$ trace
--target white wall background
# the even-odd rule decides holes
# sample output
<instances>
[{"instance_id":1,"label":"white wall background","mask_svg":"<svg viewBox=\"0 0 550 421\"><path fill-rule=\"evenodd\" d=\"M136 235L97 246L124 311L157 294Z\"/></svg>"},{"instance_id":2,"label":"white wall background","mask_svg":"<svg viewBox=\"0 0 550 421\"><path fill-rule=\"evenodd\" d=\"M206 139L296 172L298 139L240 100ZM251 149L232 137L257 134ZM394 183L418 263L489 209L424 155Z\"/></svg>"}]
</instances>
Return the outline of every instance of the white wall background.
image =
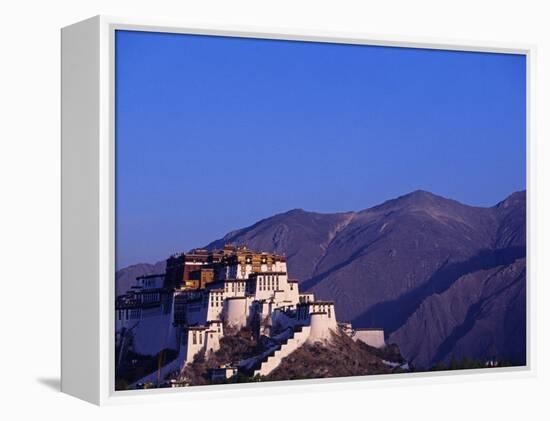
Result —
<instances>
[{"instance_id":1,"label":"white wall background","mask_svg":"<svg viewBox=\"0 0 550 421\"><path fill-rule=\"evenodd\" d=\"M328 392L254 397L225 403L218 415L224 419L250 419L253 412L258 411L265 420L278 418L279 411L264 411L266 407L282 405L302 419L321 420L331 417L340 420L375 416L384 419L438 419L453 420L476 419L542 419L544 411L548 417L547 399L550 388L548 364L548 331L549 271L543 260L548 260L548 249L543 240L550 237L545 216L549 214L548 187L543 180L550 180L549 135L550 32L545 1L467 0L454 1L428 0L377 1L223 0L218 1L154 0L38 1L21 0L1 2L0 92L0 225L1 344L0 417L4 419L43 418L80 419L157 419L171 416L180 418L205 415L200 406L221 407L203 400L165 405L145 405L99 409L58 392L59 377L60 237L60 143L59 139L60 27L100 13L105 14L177 20L187 23L209 22L350 31L386 35L444 38L534 43L538 45L536 107L536 185L531 185L530 194L536 193L535 248L531 249L533 279L536 283L537 324L535 328L538 373L536 377L510 380L479 380L475 376L465 380L414 381L398 386L379 383L379 387L356 386Z\"/></svg>"}]
</instances>

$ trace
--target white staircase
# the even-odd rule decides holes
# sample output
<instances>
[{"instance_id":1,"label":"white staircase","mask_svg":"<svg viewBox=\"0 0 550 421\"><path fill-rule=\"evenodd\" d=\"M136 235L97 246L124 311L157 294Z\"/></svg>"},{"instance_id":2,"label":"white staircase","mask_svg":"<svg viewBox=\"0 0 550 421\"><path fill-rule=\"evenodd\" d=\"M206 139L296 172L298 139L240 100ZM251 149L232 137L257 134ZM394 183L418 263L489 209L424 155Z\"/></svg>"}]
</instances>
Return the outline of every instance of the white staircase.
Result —
<instances>
[{"instance_id":1,"label":"white staircase","mask_svg":"<svg viewBox=\"0 0 550 421\"><path fill-rule=\"evenodd\" d=\"M288 339L281 347L263 361L258 369L254 370L254 376L258 375L265 376L269 374L281 363L282 359L289 355L305 343L310 333L310 326L304 326L298 331L294 332L293 336Z\"/></svg>"}]
</instances>

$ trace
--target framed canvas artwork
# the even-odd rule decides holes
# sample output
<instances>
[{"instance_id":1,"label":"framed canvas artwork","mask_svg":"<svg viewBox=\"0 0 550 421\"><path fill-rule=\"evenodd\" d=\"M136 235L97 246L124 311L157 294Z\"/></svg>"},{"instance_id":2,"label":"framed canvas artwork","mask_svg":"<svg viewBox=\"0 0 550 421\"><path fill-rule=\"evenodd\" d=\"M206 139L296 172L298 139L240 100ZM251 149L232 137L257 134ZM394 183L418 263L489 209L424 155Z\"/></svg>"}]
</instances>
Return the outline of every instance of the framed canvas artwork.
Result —
<instances>
[{"instance_id":1,"label":"framed canvas artwork","mask_svg":"<svg viewBox=\"0 0 550 421\"><path fill-rule=\"evenodd\" d=\"M530 370L528 254L528 156L531 47L418 43L414 40L381 40L350 34L280 33L242 28L194 28L98 17L64 28L62 32L62 249L62 391L98 403L157 397L188 398L191 390L207 393L390 378L405 382L414 377L497 373L503 375Z\"/></svg>"}]
</instances>

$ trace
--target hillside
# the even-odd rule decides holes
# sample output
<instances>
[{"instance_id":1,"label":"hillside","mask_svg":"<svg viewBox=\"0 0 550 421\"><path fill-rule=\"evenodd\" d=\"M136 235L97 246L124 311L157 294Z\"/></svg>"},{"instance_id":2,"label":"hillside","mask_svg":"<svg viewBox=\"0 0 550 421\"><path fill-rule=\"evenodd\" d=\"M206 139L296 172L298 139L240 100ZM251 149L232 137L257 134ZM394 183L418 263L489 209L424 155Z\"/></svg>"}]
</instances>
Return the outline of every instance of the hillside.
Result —
<instances>
[{"instance_id":1,"label":"hillside","mask_svg":"<svg viewBox=\"0 0 550 421\"><path fill-rule=\"evenodd\" d=\"M265 381L354 376L384 374L407 371L406 363L400 354L398 347L394 345L381 349L372 348L360 341L355 342L344 334L333 334L331 340L325 343L305 344L285 358L277 368L266 377L252 377L241 374L228 382L239 382ZM265 350L261 340L256 339L247 328L222 338L219 350L206 356L202 353L196 356L192 363L186 366L180 378L190 385L202 385L211 384L209 369L225 365L235 365L240 361L260 353Z\"/></svg>"},{"instance_id":2,"label":"hillside","mask_svg":"<svg viewBox=\"0 0 550 421\"><path fill-rule=\"evenodd\" d=\"M304 379L341 377L386 374L407 371L400 367L408 366L399 353L399 348L394 345L381 349L371 347L360 341L356 342L344 335L333 334L331 342L325 343L305 344L285 358L277 368L267 376L265 380L281 380Z\"/></svg>"}]
</instances>

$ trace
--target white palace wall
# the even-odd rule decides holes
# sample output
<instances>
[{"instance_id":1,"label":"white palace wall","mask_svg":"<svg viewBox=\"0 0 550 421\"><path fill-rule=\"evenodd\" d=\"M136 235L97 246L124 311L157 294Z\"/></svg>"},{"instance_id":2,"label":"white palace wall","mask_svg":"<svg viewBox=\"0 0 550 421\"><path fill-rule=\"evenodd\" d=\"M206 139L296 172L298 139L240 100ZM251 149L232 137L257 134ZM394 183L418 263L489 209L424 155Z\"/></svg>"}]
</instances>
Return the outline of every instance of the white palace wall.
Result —
<instances>
[{"instance_id":1,"label":"white palace wall","mask_svg":"<svg viewBox=\"0 0 550 421\"><path fill-rule=\"evenodd\" d=\"M190 364L198 353L204 349L206 341L205 337L207 328L205 327L199 327L195 328L188 328L186 342L182 348L185 354L183 359Z\"/></svg>"},{"instance_id":2,"label":"white palace wall","mask_svg":"<svg viewBox=\"0 0 550 421\"><path fill-rule=\"evenodd\" d=\"M384 331L383 329L356 329L353 334L352 339L356 340L360 340L368 345L373 346L371 347L381 348L385 346Z\"/></svg>"},{"instance_id":3,"label":"white palace wall","mask_svg":"<svg viewBox=\"0 0 550 421\"><path fill-rule=\"evenodd\" d=\"M248 319L250 311L250 307L252 300L247 297L230 297L224 300L224 315L226 323L231 327L239 329L246 326Z\"/></svg>"},{"instance_id":4,"label":"white palace wall","mask_svg":"<svg viewBox=\"0 0 550 421\"><path fill-rule=\"evenodd\" d=\"M310 333L307 339L308 343L322 342L327 341L331 339L331 332L336 332L335 326L329 318L327 313L318 312L310 314Z\"/></svg>"}]
</instances>

